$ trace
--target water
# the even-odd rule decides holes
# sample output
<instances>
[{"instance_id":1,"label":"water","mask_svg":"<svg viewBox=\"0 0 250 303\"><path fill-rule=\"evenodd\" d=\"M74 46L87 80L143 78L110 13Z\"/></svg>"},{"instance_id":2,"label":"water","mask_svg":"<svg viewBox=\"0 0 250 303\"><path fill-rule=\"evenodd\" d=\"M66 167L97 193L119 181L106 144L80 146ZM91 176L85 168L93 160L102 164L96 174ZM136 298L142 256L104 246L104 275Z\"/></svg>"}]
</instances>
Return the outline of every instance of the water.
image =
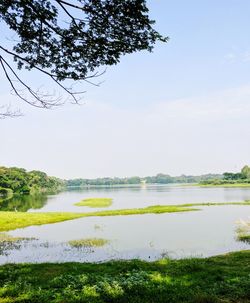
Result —
<instances>
[{"instance_id":1,"label":"water","mask_svg":"<svg viewBox=\"0 0 250 303\"><path fill-rule=\"evenodd\" d=\"M104 261L112 259L124 259L139 258L147 260L154 260L166 256L177 258L192 256L204 257L228 252L250 248L249 244L239 242L235 240L237 226L236 222L240 219L248 219L250 215L250 206L211 206L201 208L201 211L193 212L139 215L129 216L101 217L92 217L39 226L33 226L9 232L8 234L14 236L36 238L29 241L23 241L13 247L6 248L0 256L0 263L19 262L63 262L67 261L94 262ZM158 204L173 204L211 202L232 202L250 200L250 188L205 188L182 186L152 186L143 187L109 188L95 188L69 191L50 196L36 197L32 200L28 197L29 201L23 209L32 212L42 212L65 211L81 212L97 210L86 207L78 207L73 204L87 197L108 197L113 198L113 205L107 209L115 209L141 207ZM86 239L87 238L101 238L110 241L104 247L87 247L77 248L70 246L69 241L74 240ZM21 202L9 200L9 209L18 210ZM4 207L5 211L8 207L6 201Z\"/></svg>"}]
</instances>

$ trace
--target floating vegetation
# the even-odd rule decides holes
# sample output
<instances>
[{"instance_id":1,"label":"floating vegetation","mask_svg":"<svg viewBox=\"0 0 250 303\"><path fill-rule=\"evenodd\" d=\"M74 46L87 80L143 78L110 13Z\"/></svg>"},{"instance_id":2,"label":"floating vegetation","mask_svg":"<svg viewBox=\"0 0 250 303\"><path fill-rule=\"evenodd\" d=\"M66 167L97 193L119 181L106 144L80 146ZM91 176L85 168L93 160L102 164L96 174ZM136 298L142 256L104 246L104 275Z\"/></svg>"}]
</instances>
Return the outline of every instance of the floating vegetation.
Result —
<instances>
[{"instance_id":1,"label":"floating vegetation","mask_svg":"<svg viewBox=\"0 0 250 303\"><path fill-rule=\"evenodd\" d=\"M77 248L88 247L102 247L109 243L109 241L105 239L99 238L86 238L88 239L73 240L69 241L68 244L73 247Z\"/></svg>"},{"instance_id":2,"label":"floating vegetation","mask_svg":"<svg viewBox=\"0 0 250 303\"><path fill-rule=\"evenodd\" d=\"M238 225L237 232L237 239L240 241L245 242L250 244L250 220L248 221L241 220L237 222L239 226Z\"/></svg>"},{"instance_id":3,"label":"floating vegetation","mask_svg":"<svg viewBox=\"0 0 250 303\"><path fill-rule=\"evenodd\" d=\"M13 243L22 241L27 239L28 238L20 237L14 237L5 233L0 233L0 245L4 243Z\"/></svg>"},{"instance_id":4,"label":"floating vegetation","mask_svg":"<svg viewBox=\"0 0 250 303\"><path fill-rule=\"evenodd\" d=\"M80 206L87 206L93 208L97 208L108 207L112 205L112 199L110 198L87 198L73 205Z\"/></svg>"},{"instance_id":5,"label":"floating vegetation","mask_svg":"<svg viewBox=\"0 0 250 303\"><path fill-rule=\"evenodd\" d=\"M26 241L35 240L35 238L18 237L14 237L5 233L0 233L0 255L5 255L9 254L7 252L8 250L19 249L20 249L21 245L21 242Z\"/></svg>"}]
</instances>

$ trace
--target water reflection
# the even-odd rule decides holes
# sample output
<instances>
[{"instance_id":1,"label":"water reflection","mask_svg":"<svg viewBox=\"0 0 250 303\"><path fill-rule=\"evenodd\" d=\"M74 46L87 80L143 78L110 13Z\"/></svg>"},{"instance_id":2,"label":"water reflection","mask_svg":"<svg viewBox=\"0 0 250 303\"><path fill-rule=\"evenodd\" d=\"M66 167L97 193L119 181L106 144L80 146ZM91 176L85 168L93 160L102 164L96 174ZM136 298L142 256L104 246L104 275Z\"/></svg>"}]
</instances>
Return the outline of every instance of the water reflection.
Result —
<instances>
[{"instance_id":1,"label":"water reflection","mask_svg":"<svg viewBox=\"0 0 250 303\"><path fill-rule=\"evenodd\" d=\"M0 200L0 211L16 211L25 212L31 209L39 209L45 206L48 200L48 196L47 195L43 195L39 194L41 195L21 195L13 196L12 198L8 199L4 199Z\"/></svg>"},{"instance_id":2,"label":"water reflection","mask_svg":"<svg viewBox=\"0 0 250 303\"><path fill-rule=\"evenodd\" d=\"M124 186L108 187L70 188L66 191L55 194L46 195L16 196L8 200L0 201L0 211L23 211L46 212L55 212L59 211L66 212L78 212L93 211L98 210L85 207L80 207L73 205L83 199L92 198L113 198L113 204L108 209L137 208L155 205L163 205L191 203L214 202L237 202L250 200L250 188L205 188L175 185L152 185L148 184L144 186Z\"/></svg>"}]
</instances>

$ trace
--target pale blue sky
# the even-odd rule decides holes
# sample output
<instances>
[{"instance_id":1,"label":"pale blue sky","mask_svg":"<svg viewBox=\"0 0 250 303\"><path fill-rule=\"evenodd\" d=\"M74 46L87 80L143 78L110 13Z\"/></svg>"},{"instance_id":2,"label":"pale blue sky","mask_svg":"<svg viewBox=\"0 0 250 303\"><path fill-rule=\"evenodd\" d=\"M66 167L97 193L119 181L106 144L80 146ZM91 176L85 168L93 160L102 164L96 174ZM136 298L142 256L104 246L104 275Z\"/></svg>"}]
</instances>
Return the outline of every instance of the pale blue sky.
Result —
<instances>
[{"instance_id":1,"label":"pale blue sky","mask_svg":"<svg viewBox=\"0 0 250 303\"><path fill-rule=\"evenodd\" d=\"M20 166L29 170L38 169L45 171L49 174L66 178L79 177L151 175L161 172L174 175L232 171L238 170L245 164L250 164L250 81L249 77L250 63L250 2L246 0L173 1L159 0L149 0L148 4L152 18L156 20L156 27L161 33L170 36L170 41L166 44L158 44L153 53L143 52L123 57L120 64L107 70L103 78L104 82L99 88L86 86L87 92L82 106L67 105L51 111L39 110L22 105L20 101L10 96L9 90L1 74L0 104L12 102L14 107L18 105L26 115L17 119L0 120L1 145L0 150L0 165L11 166ZM43 85L50 87L49 83L38 75L39 74L23 74L37 86Z\"/></svg>"}]
</instances>

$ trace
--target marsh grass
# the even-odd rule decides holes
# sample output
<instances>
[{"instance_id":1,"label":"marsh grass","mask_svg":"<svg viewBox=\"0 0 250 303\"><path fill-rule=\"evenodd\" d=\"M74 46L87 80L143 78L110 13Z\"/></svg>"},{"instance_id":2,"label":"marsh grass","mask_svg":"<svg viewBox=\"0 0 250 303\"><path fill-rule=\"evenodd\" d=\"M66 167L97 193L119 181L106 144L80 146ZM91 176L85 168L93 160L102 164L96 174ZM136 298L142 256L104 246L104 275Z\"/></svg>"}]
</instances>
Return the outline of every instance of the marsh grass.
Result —
<instances>
[{"instance_id":1,"label":"marsh grass","mask_svg":"<svg viewBox=\"0 0 250 303\"><path fill-rule=\"evenodd\" d=\"M202 259L192 258L177 260L164 259L156 262L148 262L136 260L126 261L112 261L105 263L94 264L89 263L33 264L11 264L0 266L0 302L23 303L74 303L78 302L95 303L164 303L168 302L175 303L248 303L250 296L250 250Z\"/></svg>"},{"instance_id":2,"label":"marsh grass","mask_svg":"<svg viewBox=\"0 0 250 303\"><path fill-rule=\"evenodd\" d=\"M73 240L69 241L68 244L73 247L77 248L88 247L102 247L109 243L109 240L101 238L85 238L87 239Z\"/></svg>"},{"instance_id":3,"label":"marsh grass","mask_svg":"<svg viewBox=\"0 0 250 303\"><path fill-rule=\"evenodd\" d=\"M29 239L30 238L20 237L14 237L5 233L0 233L0 246L1 244L10 243L14 243Z\"/></svg>"},{"instance_id":4,"label":"marsh grass","mask_svg":"<svg viewBox=\"0 0 250 303\"><path fill-rule=\"evenodd\" d=\"M249 221L239 220L241 221L237 222L239 226L238 225L237 232L237 239L240 241L245 242L250 244L250 219Z\"/></svg>"},{"instance_id":5,"label":"marsh grass","mask_svg":"<svg viewBox=\"0 0 250 303\"><path fill-rule=\"evenodd\" d=\"M133 215L153 214L174 213L181 212L196 211L201 210L198 206L214 206L237 205L243 205L247 206L250 205L250 200L245 202L239 202L217 203L194 203L175 205L155 205L143 208L123 209L110 210L100 211L81 213L75 213L65 212L59 213L55 212L47 213L37 213L15 212L10 212L0 211L0 232L7 231L34 225L39 225L55 223L84 217L106 216Z\"/></svg>"},{"instance_id":6,"label":"marsh grass","mask_svg":"<svg viewBox=\"0 0 250 303\"><path fill-rule=\"evenodd\" d=\"M33 240L37 240L34 238L20 237L16 237L9 235L5 233L0 233L0 255L8 255L8 251L11 250L16 249L20 249L22 243L25 242Z\"/></svg>"},{"instance_id":7,"label":"marsh grass","mask_svg":"<svg viewBox=\"0 0 250 303\"><path fill-rule=\"evenodd\" d=\"M85 199L79 202L74 204L76 206L87 206L93 208L101 208L108 207L112 205L112 201L114 201L110 198L87 198L89 199Z\"/></svg>"}]
</instances>

